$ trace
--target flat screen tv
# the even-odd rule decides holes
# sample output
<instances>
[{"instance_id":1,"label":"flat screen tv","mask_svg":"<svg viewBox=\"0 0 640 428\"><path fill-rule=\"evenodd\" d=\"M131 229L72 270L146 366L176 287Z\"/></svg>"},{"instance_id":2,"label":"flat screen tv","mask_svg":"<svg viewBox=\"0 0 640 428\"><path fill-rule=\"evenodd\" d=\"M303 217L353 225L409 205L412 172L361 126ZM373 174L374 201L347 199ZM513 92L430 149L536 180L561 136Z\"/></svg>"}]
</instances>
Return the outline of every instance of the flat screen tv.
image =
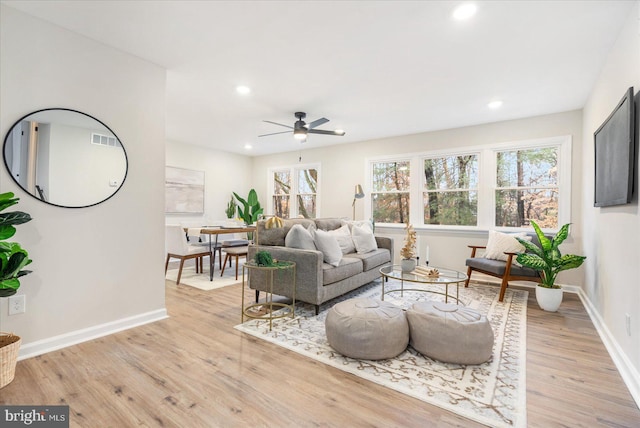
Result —
<instances>
[{"instance_id":1,"label":"flat screen tv","mask_svg":"<svg viewBox=\"0 0 640 428\"><path fill-rule=\"evenodd\" d=\"M630 87L613 111L601 126L594 132L595 148L595 193L594 206L601 207L626 204L630 203L634 189L635 141L635 116L634 93L633 87Z\"/></svg>"}]
</instances>

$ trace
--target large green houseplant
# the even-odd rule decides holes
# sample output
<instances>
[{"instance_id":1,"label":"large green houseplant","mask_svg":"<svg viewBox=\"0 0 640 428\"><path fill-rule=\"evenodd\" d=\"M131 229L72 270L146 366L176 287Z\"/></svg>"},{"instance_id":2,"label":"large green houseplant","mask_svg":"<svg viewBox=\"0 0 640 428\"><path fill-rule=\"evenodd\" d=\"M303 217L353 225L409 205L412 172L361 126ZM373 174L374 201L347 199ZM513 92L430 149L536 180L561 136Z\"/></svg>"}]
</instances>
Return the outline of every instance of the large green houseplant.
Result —
<instances>
[{"instance_id":1,"label":"large green houseplant","mask_svg":"<svg viewBox=\"0 0 640 428\"><path fill-rule=\"evenodd\" d=\"M238 201L242 204L242 207L238 206L237 210L240 218L244 220L245 224L250 225L258 220L259 215L263 213L263 208L261 207L255 190L251 189L246 199L240 197L237 193L233 192L233 194Z\"/></svg>"},{"instance_id":2,"label":"large green houseplant","mask_svg":"<svg viewBox=\"0 0 640 428\"><path fill-rule=\"evenodd\" d=\"M525 247L525 252L519 253L516 259L522 266L528 267L539 271L541 275L541 281L536 288L536 297L542 309L555 312L559 306L562 300L562 290L560 286L555 283L557 275L562 271L570 269L576 268L582 265L586 257L577 255L562 255L559 246L568 236L570 224L565 224L553 238L549 239L535 222L531 221L533 227L540 243L539 246L529 241L519 238L515 238Z\"/></svg>"},{"instance_id":3,"label":"large green houseplant","mask_svg":"<svg viewBox=\"0 0 640 428\"><path fill-rule=\"evenodd\" d=\"M7 297L15 294L20 286L20 282L19 278L31 272L27 270L23 270L24 267L32 262L27 253L18 243L5 241L15 235L16 231L15 225L26 223L32 219L29 214L19 211L11 211L13 212L0 213L0 297ZM15 198L13 193L9 192L0 194L0 212L18 203L19 198Z\"/></svg>"}]
</instances>

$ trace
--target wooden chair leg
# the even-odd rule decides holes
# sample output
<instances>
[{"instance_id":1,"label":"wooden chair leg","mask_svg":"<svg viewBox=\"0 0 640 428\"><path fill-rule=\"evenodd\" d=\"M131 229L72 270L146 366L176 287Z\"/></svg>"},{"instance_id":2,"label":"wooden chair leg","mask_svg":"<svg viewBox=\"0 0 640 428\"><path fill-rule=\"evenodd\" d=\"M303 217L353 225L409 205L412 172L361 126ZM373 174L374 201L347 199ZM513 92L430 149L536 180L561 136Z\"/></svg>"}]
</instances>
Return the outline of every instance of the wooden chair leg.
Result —
<instances>
[{"instance_id":1,"label":"wooden chair leg","mask_svg":"<svg viewBox=\"0 0 640 428\"><path fill-rule=\"evenodd\" d=\"M168 269L169 259L170 261L170 256L168 253L167 256L165 264L165 276L166 274Z\"/></svg>"},{"instance_id":2,"label":"wooden chair leg","mask_svg":"<svg viewBox=\"0 0 640 428\"><path fill-rule=\"evenodd\" d=\"M221 269L221 272L220 276L222 277L224 273L226 266L227 261L228 259L230 263L231 261L231 260L228 253L225 254L225 259Z\"/></svg>"},{"instance_id":3,"label":"wooden chair leg","mask_svg":"<svg viewBox=\"0 0 640 428\"><path fill-rule=\"evenodd\" d=\"M239 255L236 254L235 259L236 266L235 267L235 278L237 281L238 277L238 271L239 259Z\"/></svg>"},{"instance_id":4,"label":"wooden chair leg","mask_svg":"<svg viewBox=\"0 0 640 428\"><path fill-rule=\"evenodd\" d=\"M184 263L185 259L183 258L181 258L179 269L179 270L176 281L176 285L179 285L180 280Z\"/></svg>"},{"instance_id":5,"label":"wooden chair leg","mask_svg":"<svg viewBox=\"0 0 640 428\"><path fill-rule=\"evenodd\" d=\"M503 302L504 297L506 290L508 286L508 277L505 275L502 279L501 287L500 292L499 298L499 302Z\"/></svg>"},{"instance_id":6,"label":"wooden chair leg","mask_svg":"<svg viewBox=\"0 0 640 428\"><path fill-rule=\"evenodd\" d=\"M468 267L467 272L467 278L465 282L465 288L467 288L469 284L470 279L472 271L472 268L470 267Z\"/></svg>"}]
</instances>

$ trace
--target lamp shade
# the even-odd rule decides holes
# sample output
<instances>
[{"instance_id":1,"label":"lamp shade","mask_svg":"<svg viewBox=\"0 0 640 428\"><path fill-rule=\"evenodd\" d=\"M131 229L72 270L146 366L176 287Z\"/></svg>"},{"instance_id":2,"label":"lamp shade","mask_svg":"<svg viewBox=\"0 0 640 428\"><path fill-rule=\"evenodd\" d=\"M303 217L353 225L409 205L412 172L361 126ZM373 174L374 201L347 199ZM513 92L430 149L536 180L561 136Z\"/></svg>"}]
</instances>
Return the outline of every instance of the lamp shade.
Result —
<instances>
[{"instance_id":1,"label":"lamp shade","mask_svg":"<svg viewBox=\"0 0 640 428\"><path fill-rule=\"evenodd\" d=\"M356 184L354 198L356 199L360 199L364 197L364 193L361 185L359 183L357 186Z\"/></svg>"}]
</instances>

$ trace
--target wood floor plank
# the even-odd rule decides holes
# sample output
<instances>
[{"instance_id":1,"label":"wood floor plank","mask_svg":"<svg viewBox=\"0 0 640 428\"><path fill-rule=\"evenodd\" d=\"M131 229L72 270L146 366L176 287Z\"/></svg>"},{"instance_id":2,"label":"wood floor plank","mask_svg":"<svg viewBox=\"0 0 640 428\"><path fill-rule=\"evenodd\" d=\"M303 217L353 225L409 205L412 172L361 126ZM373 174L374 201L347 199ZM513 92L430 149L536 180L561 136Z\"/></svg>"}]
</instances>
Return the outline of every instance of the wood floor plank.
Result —
<instances>
[{"instance_id":1,"label":"wood floor plank","mask_svg":"<svg viewBox=\"0 0 640 428\"><path fill-rule=\"evenodd\" d=\"M241 286L236 285L208 292L166 281L167 307L170 318L19 362L14 381L0 391L0 404L69 404L72 427L272 427L475 427L480 425L452 413L242 333L232 327L240 322ZM640 414L578 297L567 293L559 312L552 314L540 311L531 292L528 303L527 340L527 418L529 427L640 427Z\"/></svg>"}]
</instances>

